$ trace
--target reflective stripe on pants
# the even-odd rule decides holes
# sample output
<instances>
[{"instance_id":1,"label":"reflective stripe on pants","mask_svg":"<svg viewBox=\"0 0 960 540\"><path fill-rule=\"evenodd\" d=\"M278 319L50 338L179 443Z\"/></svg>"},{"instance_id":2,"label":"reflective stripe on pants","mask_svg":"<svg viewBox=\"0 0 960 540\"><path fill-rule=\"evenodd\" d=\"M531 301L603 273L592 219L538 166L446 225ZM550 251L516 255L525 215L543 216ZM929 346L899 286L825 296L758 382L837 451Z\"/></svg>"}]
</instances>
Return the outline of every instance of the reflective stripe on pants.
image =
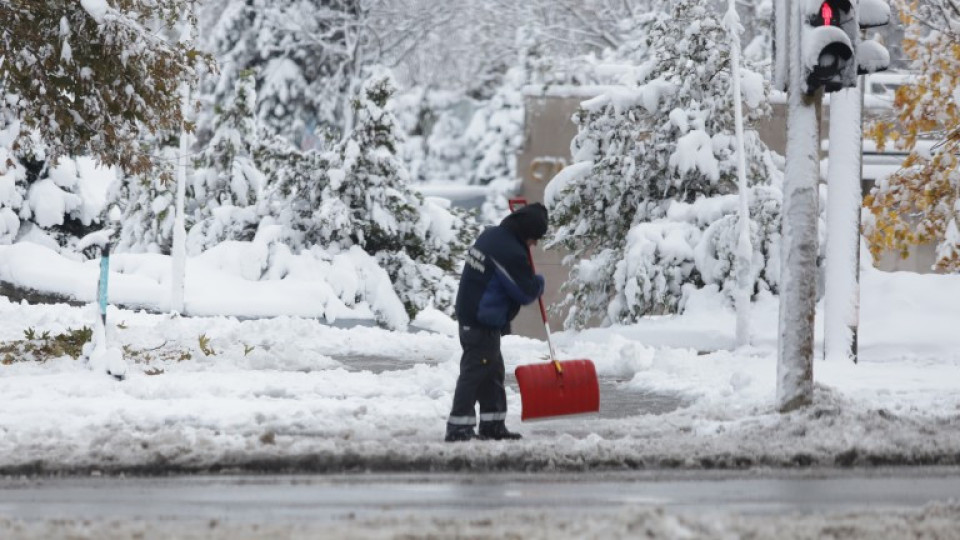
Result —
<instances>
[{"instance_id":1,"label":"reflective stripe on pants","mask_svg":"<svg viewBox=\"0 0 960 540\"><path fill-rule=\"evenodd\" d=\"M475 406L479 401L480 421L505 420L507 411L504 385L505 371L503 358L500 352L500 334L498 330L474 326L470 327L460 326L460 340L463 352L452 408L448 422L455 425L467 425L464 420L470 418L470 425L474 425L476 415Z\"/></svg>"}]
</instances>

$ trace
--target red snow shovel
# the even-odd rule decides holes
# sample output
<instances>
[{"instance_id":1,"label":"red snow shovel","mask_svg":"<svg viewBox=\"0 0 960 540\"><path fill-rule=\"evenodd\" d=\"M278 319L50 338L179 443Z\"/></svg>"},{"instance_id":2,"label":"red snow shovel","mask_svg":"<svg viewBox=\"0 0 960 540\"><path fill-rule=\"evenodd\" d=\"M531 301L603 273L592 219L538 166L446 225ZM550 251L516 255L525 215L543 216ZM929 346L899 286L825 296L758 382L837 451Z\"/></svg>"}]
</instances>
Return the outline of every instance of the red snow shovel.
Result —
<instances>
[{"instance_id":1,"label":"red snow shovel","mask_svg":"<svg viewBox=\"0 0 960 540\"><path fill-rule=\"evenodd\" d=\"M521 421L557 416L599 412L599 390L595 367L591 360L585 359L558 361L551 341L549 324L542 296L538 300L541 315L544 323L550 354L550 362L517 366L515 374L520 389L522 406ZM511 211L527 204L526 199L510 199L509 204ZM531 268L535 270L531 251L528 246L528 256Z\"/></svg>"}]
</instances>

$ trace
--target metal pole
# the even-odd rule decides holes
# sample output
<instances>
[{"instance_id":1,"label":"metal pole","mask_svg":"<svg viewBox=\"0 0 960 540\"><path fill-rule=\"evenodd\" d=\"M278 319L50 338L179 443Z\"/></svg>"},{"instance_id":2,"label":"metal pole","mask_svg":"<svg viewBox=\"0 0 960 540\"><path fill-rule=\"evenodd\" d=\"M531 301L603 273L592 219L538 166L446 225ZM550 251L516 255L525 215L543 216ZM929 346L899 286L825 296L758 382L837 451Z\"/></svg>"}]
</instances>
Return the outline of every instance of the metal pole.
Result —
<instances>
[{"instance_id":1,"label":"metal pole","mask_svg":"<svg viewBox=\"0 0 960 540\"><path fill-rule=\"evenodd\" d=\"M780 303L778 331L777 402L779 412L789 412L812 402L813 378L814 325L817 287L817 258L819 247L817 232L819 168L819 131L818 112L822 98L822 89L813 96L805 96L801 60L801 0L793 0L789 5L789 38L788 137L782 211L782 225Z\"/></svg>"},{"instance_id":2,"label":"metal pole","mask_svg":"<svg viewBox=\"0 0 960 540\"><path fill-rule=\"evenodd\" d=\"M186 244L185 218L184 214L187 160L187 154L189 147L189 134L186 129L190 90L185 82L181 87L183 126L180 137L180 141L175 208L175 218L173 235L171 279L171 294L170 311L183 314L184 310L184 292L185 286Z\"/></svg>"},{"instance_id":3,"label":"metal pole","mask_svg":"<svg viewBox=\"0 0 960 540\"><path fill-rule=\"evenodd\" d=\"M110 242L106 242L101 249L100 276L98 286L98 301L101 321L106 328L106 316L108 300L108 278L109 272Z\"/></svg>"},{"instance_id":4,"label":"metal pole","mask_svg":"<svg viewBox=\"0 0 960 540\"><path fill-rule=\"evenodd\" d=\"M735 0L730 0L725 22L730 36L734 104L735 114L735 129L738 157L737 161L739 200L738 219L738 240L735 259L736 291L735 295L736 323L736 345L742 347L749 344L749 316L752 287L751 272L751 262L753 251L750 235L749 210L749 190L747 180L744 142L740 71L740 47L739 30L741 29L735 6Z\"/></svg>"},{"instance_id":5,"label":"metal pole","mask_svg":"<svg viewBox=\"0 0 960 540\"><path fill-rule=\"evenodd\" d=\"M862 227L862 220L863 144L862 138L866 80L866 76L860 75L860 131L861 135L860 142L860 173L858 177L858 187L860 191L860 204L857 209L856 222L857 241L856 250L854 292L853 300L854 304L851 323L851 344L850 355L853 362L858 364L858 345L860 302L860 273L861 243L860 239Z\"/></svg>"}]
</instances>

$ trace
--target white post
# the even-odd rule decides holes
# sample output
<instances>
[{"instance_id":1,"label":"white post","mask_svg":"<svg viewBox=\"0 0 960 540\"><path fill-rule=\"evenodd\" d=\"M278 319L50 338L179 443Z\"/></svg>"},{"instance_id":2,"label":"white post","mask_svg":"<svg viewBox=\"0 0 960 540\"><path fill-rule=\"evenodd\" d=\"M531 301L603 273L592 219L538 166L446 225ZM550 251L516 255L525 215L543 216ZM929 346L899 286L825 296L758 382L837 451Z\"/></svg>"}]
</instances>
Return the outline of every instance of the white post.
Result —
<instances>
[{"instance_id":1,"label":"white post","mask_svg":"<svg viewBox=\"0 0 960 540\"><path fill-rule=\"evenodd\" d=\"M812 402L813 379L814 326L817 288L817 270L818 240L817 235L819 164L819 128L817 114L822 97L822 90L813 97L804 96L801 60L801 0L792 0L789 4L788 36L789 40L788 134L782 215L782 249L777 378L777 407L782 412L788 412Z\"/></svg>"},{"instance_id":2,"label":"white post","mask_svg":"<svg viewBox=\"0 0 960 540\"><path fill-rule=\"evenodd\" d=\"M737 318L736 329L736 343L739 348L749 344L749 325L750 299L752 295L751 262L753 251L750 235L749 206L749 191L746 174L745 144L744 143L740 64L741 46L739 34L742 30L735 6L735 0L730 0L725 22L731 41L731 55L736 138L737 138L739 207L738 216L738 242L736 252L736 281L735 306Z\"/></svg>"},{"instance_id":3,"label":"white post","mask_svg":"<svg viewBox=\"0 0 960 540\"><path fill-rule=\"evenodd\" d=\"M861 122L861 88L846 88L831 95L828 173L826 268L824 310L824 357L829 360L857 359L853 346L859 315L859 292L858 279L860 211L862 203L861 178L862 145Z\"/></svg>"},{"instance_id":4,"label":"white post","mask_svg":"<svg viewBox=\"0 0 960 540\"><path fill-rule=\"evenodd\" d=\"M184 310L186 251L186 237L184 211L185 188L187 179L186 175L189 145L189 134L186 129L187 113L189 109L190 90L188 85L184 83L181 87L182 105L182 112L184 125L181 131L178 162L176 199L175 206L175 219L173 235L171 281L170 311L182 314Z\"/></svg>"}]
</instances>

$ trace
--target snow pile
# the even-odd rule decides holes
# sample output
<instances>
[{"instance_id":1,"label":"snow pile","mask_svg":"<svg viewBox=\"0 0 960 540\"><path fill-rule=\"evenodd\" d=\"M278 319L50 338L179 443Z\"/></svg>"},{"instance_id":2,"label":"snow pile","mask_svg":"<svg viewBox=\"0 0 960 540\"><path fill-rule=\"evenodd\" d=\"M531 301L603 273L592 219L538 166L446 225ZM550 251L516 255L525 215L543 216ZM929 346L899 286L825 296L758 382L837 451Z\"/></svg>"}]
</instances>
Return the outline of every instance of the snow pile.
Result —
<instances>
[{"instance_id":1,"label":"snow pile","mask_svg":"<svg viewBox=\"0 0 960 540\"><path fill-rule=\"evenodd\" d=\"M100 317L94 317L98 321L94 324L92 341L85 344L83 352L91 369L95 373L104 373L118 380L123 380L126 376L128 367L123 357L123 351L117 344L107 342L106 329Z\"/></svg>"},{"instance_id":2,"label":"snow pile","mask_svg":"<svg viewBox=\"0 0 960 540\"><path fill-rule=\"evenodd\" d=\"M105 0L81 0L81 5L98 24L103 22L105 16L109 10L109 6Z\"/></svg>"},{"instance_id":3,"label":"snow pile","mask_svg":"<svg viewBox=\"0 0 960 540\"><path fill-rule=\"evenodd\" d=\"M333 324L342 319L384 324L392 328L403 329L409 322L409 318L388 276L375 259L356 246L335 255L319 249L295 255L288 250L275 249L253 242L225 242L199 256L189 258L186 267L185 313L192 315L224 315L240 317L269 317L286 315L319 318ZM94 302L101 260L75 261L66 259L51 249L30 242L0 247L0 280L27 289L55 294L77 302ZM171 288L171 265L169 256L154 254L116 254L111 256L109 279L109 299L111 304L158 312L167 310Z\"/></svg>"}]
</instances>

